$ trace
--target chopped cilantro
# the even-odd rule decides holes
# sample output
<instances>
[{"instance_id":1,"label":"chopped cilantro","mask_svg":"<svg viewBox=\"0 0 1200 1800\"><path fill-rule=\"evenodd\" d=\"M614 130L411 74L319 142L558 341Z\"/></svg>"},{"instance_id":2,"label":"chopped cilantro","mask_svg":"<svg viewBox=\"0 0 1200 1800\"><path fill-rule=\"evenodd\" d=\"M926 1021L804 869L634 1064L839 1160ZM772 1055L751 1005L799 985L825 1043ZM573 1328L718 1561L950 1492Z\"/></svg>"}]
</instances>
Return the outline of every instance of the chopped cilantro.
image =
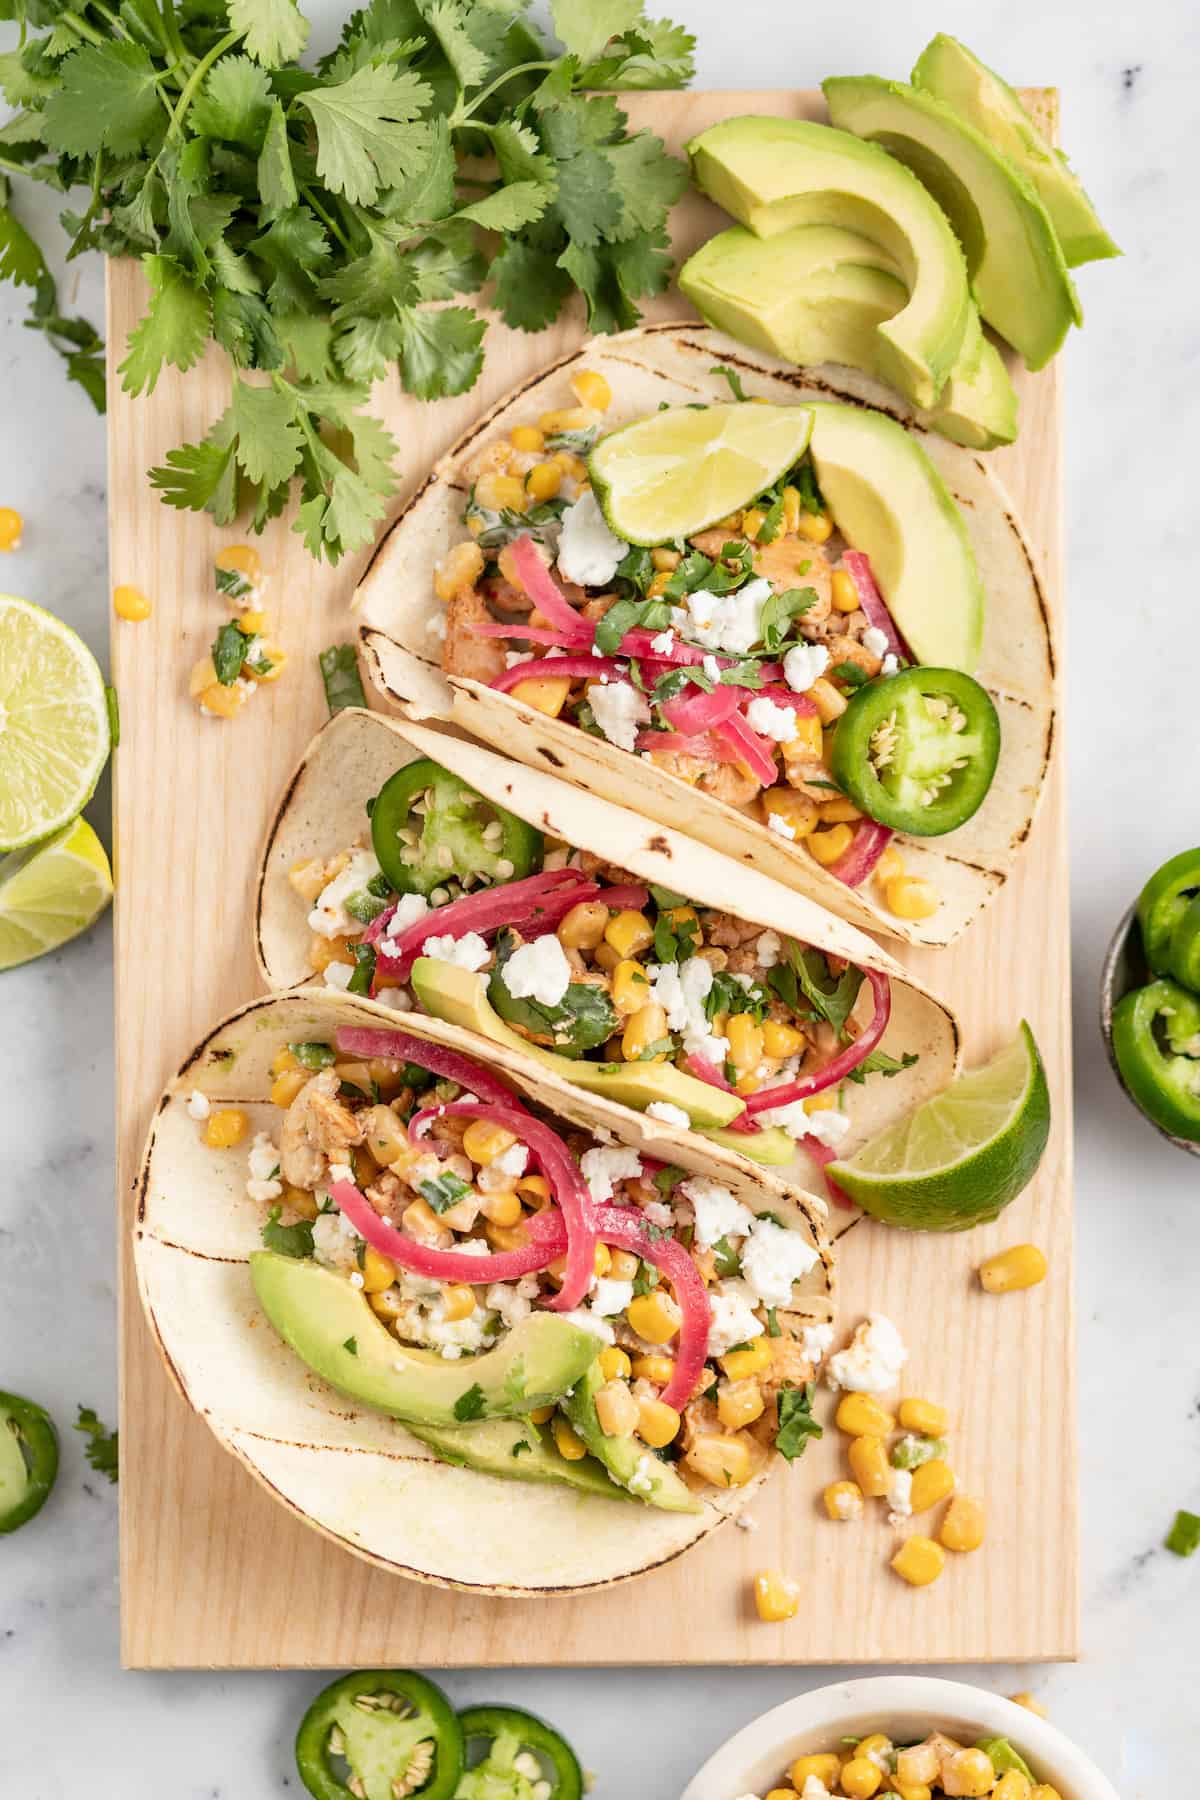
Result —
<instances>
[{"instance_id":1,"label":"chopped cilantro","mask_svg":"<svg viewBox=\"0 0 1200 1800\"><path fill-rule=\"evenodd\" d=\"M815 1391L814 1383L809 1382L802 1388L786 1383L781 1389L778 1402L779 1422L775 1448L790 1462L802 1457L810 1439L818 1439L823 1436L823 1428L812 1414L812 1402Z\"/></svg>"},{"instance_id":2,"label":"chopped cilantro","mask_svg":"<svg viewBox=\"0 0 1200 1800\"><path fill-rule=\"evenodd\" d=\"M307 1070L314 1072L330 1067L335 1062L335 1052L331 1043L316 1041L289 1043L288 1048L292 1056Z\"/></svg>"},{"instance_id":3,"label":"chopped cilantro","mask_svg":"<svg viewBox=\"0 0 1200 1800\"><path fill-rule=\"evenodd\" d=\"M727 381L735 399L740 402L745 402L748 397L745 393L740 376L736 370L726 365L714 365L708 372L723 376Z\"/></svg>"},{"instance_id":4,"label":"chopped cilantro","mask_svg":"<svg viewBox=\"0 0 1200 1800\"><path fill-rule=\"evenodd\" d=\"M419 1190L435 1213L443 1214L471 1190L471 1184L452 1172L448 1171L437 1177L424 1180L419 1183Z\"/></svg>"},{"instance_id":5,"label":"chopped cilantro","mask_svg":"<svg viewBox=\"0 0 1200 1800\"><path fill-rule=\"evenodd\" d=\"M211 648L211 656L217 679L221 685L232 686L239 677L251 639L235 621L230 621L220 628Z\"/></svg>"},{"instance_id":6,"label":"chopped cilantro","mask_svg":"<svg viewBox=\"0 0 1200 1800\"><path fill-rule=\"evenodd\" d=\"M1200 1547L1200 1515L1181 1509L1177 1513L1169 1533L1164 1546L1180 1557L1191 1557Z\"/></svg>"},{"instance_id":7,"label":"chopped cilantro","mask_svg":"<svg viewBox=\"0 0 1200 1800\"><path fill-rule=\"evenodd\" d=\"M833 677L852 689L857 689L867 684L871 678L858 664L850 661L843 661L833 666L830 672Z\"/></svg>"},{"instance_id":8,"label":"chopped cilantro","mask_svg":"<svg viewBox=\"0 0 1200 1800\"><path fill-rule=\"evenodd\" d=\"M793 619L804 614L817 602L818 596L814 588L808 586L789 588L772 594L762 607L760 615L760 633L764 649L772 654L783 646Z\"/></svg>"},{"instance_id":9,"label":"chopped cilantro","mask_svg":"<svg viewBox=\"0 0 1200 1800\"><path fill-rule=\"evenodd\" d=\"M631 598L615 601L596 624L595 643L600 654L611 655L616 653L626 633L635 627L658 632L669 625L671 608L664 600L635 601Z\"/></svg>"},{"instance_id":10,"label":"chopped cilantro","mask_svg":"<svg viewBox=\"0 0 1200 1800\"><path fill-rule=\"evenodd\" d=\"M265 1248L287 1256L299 1259L312 1257L314 1251L313 1229L310 1221L300 1220L288 1227L280 1224L281 1208L277 1203L270 1207L267 1220L261 1228L261 1238Z\"/></svg>"},{"instance_id":11,"label":"chopped cilantro","mask_svg":"<svg viewBox=\"0 0 1200 1800\"><path fill-rule=\"evenodd\" d=\"M351 977L346 992L362 995L369 995L373 984L376 966L376 952L373 944L359 943L351 946L355 964L354 972Z\"/></svg>"},{"instance_id":12,"label":"chopped cilantro","mask_svg":"<svg viewBox=\"0 0 1200 1800\"><path fill-rule=\"evenodd\" d=\"M878 1050L873 1052L855 1069L847 1073L846 1080L862 1085L870 1074L879 1074L887 1078L891 1078L916 1064L920 1060L917 1053L905 1052L899 1060L889 1054Z\"/></svg>"},{"instance_id":13,"label":"chopped cilantro","mask_svg":"<svg viewBox=\"0 0 1200 1800\"><path fill-rule=\"evenodd\" d=\"M330 714L351 707L366 707L366 699L358 667L354 645L348 644L332 645L319 653L318 661Z\"/></svg>"},{"instance_id":14,"label":"chopped cilantro","mask_svg":"<svg viewBox=\"0 0 1200 1800\"><path fill-rule=\"evenodd\" d=\"M357 1357L358 1351L357 1341L356 1337L352 1336L343 1341L342 1348L351 1356Z\"/></svg>"},{"instance_id":15,"label":"chopped cilantro","mask_svg":"<svg viewBox=\"0 0 1200 1800\"><path fill-rule=\"evenodd\" d=\"M649 887L649 891L657 906L664 909L672 909L689 904L687 897L665 887L651 883Z\"/></svg>"},{"instance_id":16,"label":"chopped cilantro","mask_svg":"<svg viewBox=\"0 0 1200 1800\"><path fill-rule=\"evenodd\" d=\"M740 1272L741 1266L740 1259L727 1236L722 1236L712 1246L717 1274L723 1278L736 1276Z\"/></svg>"},{"instance_id":17,"label":"chopped cilantro","mask_svg":"<svg viewBox=\"0 0 1200 1800\"><path fill-rule=\"evenodd\" d=\"M80 1405L78 1409L78 1416L73 1428L86 1435L85 1455L92 1468L106 1476L110 1482L115 1484L119 1478L119 1432L115 1430L110 1432L99 1419L94 1409Z\"/></svg>"},{"instance_id":18,"label":"chopped cilantro","mask_svg":"<svg viewBox=\"0 0 1200 1800\"><path fill-rule=\"evenodd\" d=\"M771 1338L779 1338L782 1334L782 1329L779 1324L776 1307L772 1306L767 1309L767 1335Z\"/></svg>"},{"instance_id":19,"label":"chopped cilantro","mask_svg":"<svg viewBox=\"0 0 1200 1800\"><path fill-rule=\"evenodd\" d=\"M484 1392L479 1385L475 1384L461 1394L454 1404L453 1411L455 1419L460 1422L468 1422L482 1418L486 1410L486 1402Z\"/></svg>"},{"instance_id":20,"label":"chopped cilantro","mask_svg":"<svg viewBox=\"0 0 1200 1800\"><path fill-rule=\"evenodd\" d=\"M825 512L825 503L817 484L815 473L811 460L804 460L792 473L792 484L797 488L802 506L811 514L817 515Z\"/></svg>"},{"instance_id":21,"label":"chopped cilantro","mask_svg":"<svg viewBox=\"0 0 1200 1800\"><path fill-rule=\"evenodd\" d=\"M530 1453L531 1455L533 1447L527 1439L521 1438L514 1444L510 1453L514 1460L522 1454Z\"/></svg>"}]
</instances>

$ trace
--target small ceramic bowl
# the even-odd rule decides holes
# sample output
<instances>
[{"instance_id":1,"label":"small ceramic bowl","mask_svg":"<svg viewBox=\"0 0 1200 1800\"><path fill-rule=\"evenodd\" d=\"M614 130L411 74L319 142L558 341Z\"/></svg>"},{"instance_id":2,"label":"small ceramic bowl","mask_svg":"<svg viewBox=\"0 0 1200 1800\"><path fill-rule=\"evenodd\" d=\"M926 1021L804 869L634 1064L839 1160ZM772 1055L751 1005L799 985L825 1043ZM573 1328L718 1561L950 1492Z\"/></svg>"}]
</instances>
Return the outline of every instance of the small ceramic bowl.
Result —
<instances>
[{"instance_id":1,"label":"small ceramic bowl","mask_svg":"<svg viewBox=\"0 0 1200 1800\"><path fill-rule=\"evenodd\" d=\"M687 1788L681 1800L742 1800L746 1796L762 1796L785 1782L788 1769L797 1756L836 1748L841 1737L882 1731L897 1742L920 1741L936 1729L969 1744L988 1737L1006 1736L1023 1755L1039 1780L1055 1787L1064 1800L1118 1800L1115 1788L1069 1738L1035 1714L998 1695L966 1684L925 1676L899 1675L846 1681L803 1694L765 1714L718 1750Z\"/></svg>"},{"instance_id":2,"label":"small ceramic bowl","mask_svg":"<svg viewBox=\"0 0 1200 1800\"><path fill-rule=\"evenodd\" d=\"M1171 1133L1146 1114L1126 1084L1118 1064L1113 1045L1112 1024L1114 1008L1124 995L1153 979L1147 967L1135 907L1130 907L1121 920L1110 944L1102 967L1100 991L1100 1023L1108 1059L1123 1091L1145 1120L1172 1145L1194 1156L1200 1156L1200 1142L1187 1140Z\"/></svg>"}]
</instances>

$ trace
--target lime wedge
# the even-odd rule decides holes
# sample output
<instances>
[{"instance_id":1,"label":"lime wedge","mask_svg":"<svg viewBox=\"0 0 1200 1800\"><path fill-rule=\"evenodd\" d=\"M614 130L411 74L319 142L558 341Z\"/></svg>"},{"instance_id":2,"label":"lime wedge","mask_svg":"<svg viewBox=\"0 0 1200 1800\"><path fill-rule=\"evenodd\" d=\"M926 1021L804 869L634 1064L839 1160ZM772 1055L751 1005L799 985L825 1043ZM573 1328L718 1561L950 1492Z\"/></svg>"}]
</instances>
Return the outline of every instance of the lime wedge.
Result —
<instances>
[{"instance_id":1,"label":"lime wedge","mask_svg":"<svg viewBox=\"0 0 1200 1800\"><path fill-rule=\"evenodd\" d=\"M1043 1154L1050 1128L1050 1100L1044 1067L1029 1025L1023 1021L1018 1036L987 1065L960 1076L950 1087L865 1144L850 1160L831 1164L827 1172L865 1211L890 1224L914 1230L949 1231L966 1229L995 1218L1030 1182Z\"/></svg>"},{"instance_id":2,"label":"lime wedge","mask_svg":"<svg viewBox=\"0 0 1200 1800\"><path fill-rule=\"evenodd\" d=\"M609 434L594 447L588 462L590 480L611 530L636 545L654 545L695 534L749 504L797 462L808 445L814 417L809 409L746 402L666 409Z\"/></svg>"},{"instance_id":3,"label":"lime wedge","mask_svg":"<svg viewBox=\"0 0 1200 1800\"><path fill-rule=\"evenodd\" d=\"M80 818L41 846L0 860L0 971L22 964L63 945L87 929L103 911L112 897L113 884L106 852L89 823Z\"/></svg>"},{"instance_id":4,"label":"lime wedge","mask_svg":"<svg viewBox=\"0 0 1200 1800\"><path fill-rule=\"evenodd\" d=\"M74 819L91 795L110 752L110 731L103 679L94 657L74 631L39 607L21 599L0 595L0 852L20 849L42 840Z\"/></svg>"}]
</instances>

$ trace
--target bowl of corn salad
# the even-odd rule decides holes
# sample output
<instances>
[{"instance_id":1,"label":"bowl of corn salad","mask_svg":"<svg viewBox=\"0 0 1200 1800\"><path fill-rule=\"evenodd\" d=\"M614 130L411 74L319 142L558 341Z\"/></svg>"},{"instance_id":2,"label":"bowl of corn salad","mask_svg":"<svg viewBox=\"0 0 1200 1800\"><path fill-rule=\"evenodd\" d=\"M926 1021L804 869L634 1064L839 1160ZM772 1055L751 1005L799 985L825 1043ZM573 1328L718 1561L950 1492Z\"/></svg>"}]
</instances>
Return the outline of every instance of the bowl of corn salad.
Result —
<instances>
[{"instance_id":1,"label":"bowl of corn salad","mask_svg":"<svg viewBox=\"0 0 1200 1800\"><path fill-rule=\"evenodd\" d=\"M973 1686L931 1677L898 1675L836 1683L798 1696L754 1721L717 1750L685 1790L682 1800L877 1800L1076 1800L1117 1800L1115 1788L1081 1750L1042 1716L1029 1695L1015 1701Z\"/></svg>"}]
</instances>

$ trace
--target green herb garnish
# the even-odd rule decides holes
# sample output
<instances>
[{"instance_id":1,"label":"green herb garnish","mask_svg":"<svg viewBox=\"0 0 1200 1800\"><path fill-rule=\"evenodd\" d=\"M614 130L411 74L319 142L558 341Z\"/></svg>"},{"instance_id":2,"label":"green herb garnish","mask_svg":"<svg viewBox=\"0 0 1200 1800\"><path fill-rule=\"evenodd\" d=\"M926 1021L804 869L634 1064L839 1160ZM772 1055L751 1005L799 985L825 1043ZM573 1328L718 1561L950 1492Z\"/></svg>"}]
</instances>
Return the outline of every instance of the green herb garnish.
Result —
<instances>
[{"instance_id":1,"label":"green herb garnish","mask_svg":"<svg viewBox=\"0 0 1200 1800\"><path fill-rule=\"evenodd\" d=\"M330 715L349 707L366 707L366 698L358 668L354 646L350 644L333 645L319 653L318 661Z\"/></svg>"},{"instance_id":2,"label":"green herb garnish","mask_svg":"<svg viewBox=\"0 0 1200 1800\"><path fill-rule=\"evenodd\" d=\"M419 1183L419 1191L437 1214L444 1214L465 1195L471 1191L471 1184L452 1172L448 1171L437 1177L424 1180Z\"/></svg>"},{"instance_id":3,"label":"green herb garnish","mask_svg":"<svg viewBox=\"0 0 1200 1800\"><path fill-rule=\"evenodd\" d=\"M1181 1509L1177 1513L1174 1521L1165 1541L1165 1547L1180 1557L1191 1557L1200 1547L1200 1515Z\"/></svg>"},{"instance_id":4,"label":"green herb garnish","mask_svg":"<svg viewBox=\"0 0 1200 1800\"><path fill-rule=\"evenodd\" d=\"M455 1419L460 1422L472 1421L483 1417L486 1410L486 1402L483 1390L479 1384L475 1384L458 1397L454 1405L453 1410Z\"/></svg>"},{"instance_id":5,"label":"green herb garnish","mask_svg":"<svg viewBox=\"0 0 1200 1800\"><path fill-rule=\"evenodd\" d=\"M289 1226L281 1225L281 1208L277 1203L270 1207L267 1220L261 1228L261 1239L265 1248L286 1256L298 1259L311 1258L314 1253L313 1227L311 1221L301 1220Z\"/></svg>"},{"instance_id":6,"label":"green herb garnish","mask_svg":"<svg viewBox=\"0 0 1200 1800\"><path fill-rule=\"evenodd\" d=\"M812 1415L812 1403L816 1386L810 1382L801 1387L786 1383L781 1389L779 1396L779 1427L775 1442L776 1449L790 1462L802 1456L810 1439L818 1439L823 1436L823 1428Z\"/></svg>"},{"instance_id":7,"label":"green herb garnish","mask_svg":"<svg viewBox=\"0 0 1200 1800\"><path fill-rule=\"evenodd\" d=\"M335 1051L330 1043L324 1042L291 1042L287 1048L304 1069L315 1072L332 1066L336 1059Z\"/></svg>"},{"instance_id":8,"label":"green herb garnish","mask_svg":"<svg viewBox=\"0 0 1200 1800\"><path fill-rule=\"evenodd\" d=\"M85 1446L85 1455L92 1468L106 1476L110 1482L116 1484L119 1478L119 1434L117 1430L109 1431L91 1407L79 1406L74 1429L84 1434L88 1440Z\"/></svg>"}]
</instances>

